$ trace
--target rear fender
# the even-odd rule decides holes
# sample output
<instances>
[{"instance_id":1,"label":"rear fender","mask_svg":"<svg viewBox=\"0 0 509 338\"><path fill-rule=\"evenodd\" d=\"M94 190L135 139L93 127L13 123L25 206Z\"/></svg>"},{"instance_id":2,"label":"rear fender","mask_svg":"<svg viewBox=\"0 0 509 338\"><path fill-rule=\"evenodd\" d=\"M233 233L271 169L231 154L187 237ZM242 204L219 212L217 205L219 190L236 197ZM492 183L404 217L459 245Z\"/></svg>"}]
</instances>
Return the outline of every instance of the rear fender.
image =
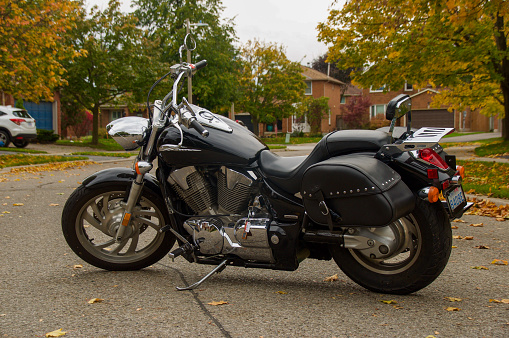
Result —
<instances>
[{"instance_id":1,"label":"rear fender","mask_svg":"<svg viewBox=\"0 0 509 338\"><path fill-rule=\"evenodd\" d=\"M135 178L137 174L134 170L127 168L109 168L111 169L106 169L93 174L88 177L83 181L82 185L88 188L105 182L110 183L122 182L125 183L132 183ZM148 188L158 195L163 197L160 186L155 176L149 174L145 174L144 179L144 186Z\"/></svg>"}]
</instances>

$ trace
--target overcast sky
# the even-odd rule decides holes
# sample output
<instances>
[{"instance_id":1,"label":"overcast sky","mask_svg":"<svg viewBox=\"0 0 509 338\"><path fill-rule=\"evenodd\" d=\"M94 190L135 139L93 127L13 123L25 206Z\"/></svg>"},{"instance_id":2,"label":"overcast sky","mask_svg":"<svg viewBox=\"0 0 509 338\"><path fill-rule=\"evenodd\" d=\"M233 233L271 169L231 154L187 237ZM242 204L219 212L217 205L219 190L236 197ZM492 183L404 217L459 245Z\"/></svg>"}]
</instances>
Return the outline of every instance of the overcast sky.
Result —
<instances>
[{"instance_id":1,"label":"overcast sky","mask_svg":"<svg viewBox=\"0 0 509 338\"><path fill-rule=\"evenodd\" d=\"M326 52L327 48L324 44L317 41L317 24L326 20L330 6L334 0L314 0L310 1L298 0L222 0L225 9L223 13L224 18L235 18L235 28L241 44L256 38L268 42L274 42L285 45L287 52L287 56L290 60L300 62L304 65ZM107 1L101 0L87 0L87 4L96 4L103 9L107 6ZM124 11L130 11L130 0L121 0ZM340 0L339 4L345 2Z\"/></svg>"}]
</instances>

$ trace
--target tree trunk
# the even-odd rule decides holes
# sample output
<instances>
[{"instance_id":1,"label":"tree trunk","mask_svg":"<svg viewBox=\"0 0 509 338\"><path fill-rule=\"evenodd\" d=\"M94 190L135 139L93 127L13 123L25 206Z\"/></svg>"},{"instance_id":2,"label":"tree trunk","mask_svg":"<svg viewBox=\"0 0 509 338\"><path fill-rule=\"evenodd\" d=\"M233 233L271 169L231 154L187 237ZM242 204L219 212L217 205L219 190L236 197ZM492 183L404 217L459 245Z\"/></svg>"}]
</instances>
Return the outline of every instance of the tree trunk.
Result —
<instances>
[{"instance_id":1,"label":"tree trunk","mask_svg":"<svg viewBox=\"0 0 509 338\"><path fill-rule=\"evenodd\" d=\"M99 119L99 105L95 104L97 105L94 105L92 110L93 118L93 122L92 139L92 143L93 145L97 145L98 143L98 139Z\"/></svg>"},{"instance_id":2,"label":"tree trunk","mask_svg":"<svg viewBox=\"0 0 509 338\"><path fill-rule=\"evenodd\" d=\"M253 125L253 132L256 136L260 136L259 133L259 123L258 118L253 115L251 115L251 121Z\"/></svg>"}]
</instances>

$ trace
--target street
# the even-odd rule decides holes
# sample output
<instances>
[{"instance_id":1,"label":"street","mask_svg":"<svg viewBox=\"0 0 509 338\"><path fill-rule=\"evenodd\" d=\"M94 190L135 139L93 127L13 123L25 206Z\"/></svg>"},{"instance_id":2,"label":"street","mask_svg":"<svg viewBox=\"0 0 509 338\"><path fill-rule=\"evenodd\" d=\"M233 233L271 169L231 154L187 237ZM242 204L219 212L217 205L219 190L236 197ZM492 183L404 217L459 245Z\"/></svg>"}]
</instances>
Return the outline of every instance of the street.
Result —
<instances>
[{"instance_id":1,"label":"street","mask_svg":"<svg viewBox=\"0 0 509 338\"><path fill-rule=\"evenodd\" d=\"M24 174L1 174L0 180L0 335L6 337L44 337L46 333L60 329L71 337L291 337L509 337L509 304L497 301L509 298L509 266L503 263L509 259L509 221L502 222L486 217L467 215L461 219L466 223L454 222L453 234L464 239L453 239L453 249L449 264L439 278L427 288L408 296L383 295L367 291L347 278L332 261L305 260L296 271L290 272L229 267L209 279L196 290L179 292L174 287L192 284L211 270L211 266L191 264L179 257L173 263L168 257L144 270L133 272L107 272L86 264L69 249L63 237L60 226L61 213L67 198L84 178L99 170L116 166L131 167L131 160L125 160L60 171L49 171ZM336 273L338 281L323 281ZM99 298L103 301L90 304L92 298ZM213 302L228 302L221 305L208 305Z\"/></svg>"}]
</instances>

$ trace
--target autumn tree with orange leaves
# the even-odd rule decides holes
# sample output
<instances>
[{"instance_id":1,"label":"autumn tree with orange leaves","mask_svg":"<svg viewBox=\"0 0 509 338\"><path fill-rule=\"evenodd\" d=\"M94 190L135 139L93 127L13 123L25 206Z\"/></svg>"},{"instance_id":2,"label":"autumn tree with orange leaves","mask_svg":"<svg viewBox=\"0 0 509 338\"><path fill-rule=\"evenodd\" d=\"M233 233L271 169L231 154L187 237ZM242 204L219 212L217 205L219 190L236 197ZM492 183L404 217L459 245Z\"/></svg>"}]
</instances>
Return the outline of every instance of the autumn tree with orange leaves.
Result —
<instances>
[{"instance_id":1,"label":"autumn tree with orange leaves","mask_svg":"<svg viewBox=\"0 0 509 338\"><path fill-rule=\"evenodd\" d=\"M75 24L75 13L79 2L67 0L20 0L16 1L8 0L0 0L0 91L6 94L10 94L19 99L24 99L37 102L41 99L52 100L54 89L62 83L65 71L60 62L63 58L67 58L75 53L63 42L65 35Z\"/></svg>"}]
</instances>

